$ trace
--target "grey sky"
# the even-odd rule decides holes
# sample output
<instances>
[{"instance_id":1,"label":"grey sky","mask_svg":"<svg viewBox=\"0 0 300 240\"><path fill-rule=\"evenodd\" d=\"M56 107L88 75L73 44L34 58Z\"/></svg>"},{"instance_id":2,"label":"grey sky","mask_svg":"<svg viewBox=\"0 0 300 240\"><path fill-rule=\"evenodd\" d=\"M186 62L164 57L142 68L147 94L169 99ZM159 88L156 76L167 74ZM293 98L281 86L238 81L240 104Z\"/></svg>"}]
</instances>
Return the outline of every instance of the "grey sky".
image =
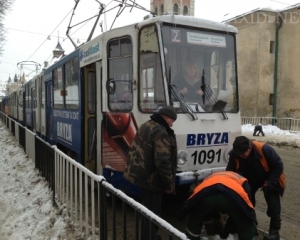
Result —
<instances>
[{"instance_id":1,"label":"grey sky","mask_svg":"<svg viewBox=\"0 0 300 240\"><path fill-rule=\"evenodd\" d=\"M74 48L70 41L66 36L66 32L71 18L72 9L75 4L74 0L28 0L24 1L20 0L16 0L12 9L8 14L4 22L7 28L6 41L3 55L0 59L0 91L10 75L13 81L14 76L24 72L29 78L34 77L34 65L23 65L23 71L19 69L23 61L33 61L39 63L42 68L44 61L51 61L52 51L56 45L59 37L62 46L67 53L70 53ZM208 1L200 0L195 0L195 16L217 21L221 21L252 10L261 7L269 7L275 9L282 9L291 5L297 4L300 0L283 0L279 1L265 0L212 0ZM99 4L94 0L81 0L76 11L71 25L76 24L97 14L99 10ZM147 13L134 8L131 14L128 7L115 22L114 27L118 27L141 20ZM91 28L94 23L94 18L86 24L82 24L77 27L72 28L70 32L75 41L83 42L88 38ZM111 26L116 10L106 13L107 29ZM135 2L148 9L150 8L150 0L138 0ZM109 9L117 4L110 0L101 0L102 3L106 4ZM98 24L93 37L98 35L102 32ZM104 17L99 20L105 22ZM52 40L47 40L49 35Z\"/></svg>"}]
</instances>

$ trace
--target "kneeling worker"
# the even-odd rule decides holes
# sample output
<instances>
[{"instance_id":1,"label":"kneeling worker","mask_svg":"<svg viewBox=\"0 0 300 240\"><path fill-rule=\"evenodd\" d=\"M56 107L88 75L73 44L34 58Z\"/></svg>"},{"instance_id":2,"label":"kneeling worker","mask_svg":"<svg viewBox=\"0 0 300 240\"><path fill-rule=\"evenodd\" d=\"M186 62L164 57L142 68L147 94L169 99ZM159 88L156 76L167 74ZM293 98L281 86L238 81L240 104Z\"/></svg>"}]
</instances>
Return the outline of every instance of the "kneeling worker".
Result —
<instances>
[{"instance_id":1,"label":"kneeling worker","mask_svg":"<svg viewBox=\"0 0 300 240\"><path fill-rule=\"evenodd\" d=\"M221 171L213 174L204 179L194 190L192 195L187 200L180 215L179 220L183 219L190 212L190 216L187 227L186 232L187 237L192 240L199 240L203 225L204 224L207 231L208 227L205 225L209 221L215 221L215 225L214 227L221 238L227 238L230 233L238 233L239 239L247 240L251 240L254 238L256 231L256 217L253 205L250 199L250 192L251 190L246 178L236 173L228 171ZM222 223L221 214L228 214L227 222Z\"/></svg>"}]
</instances>

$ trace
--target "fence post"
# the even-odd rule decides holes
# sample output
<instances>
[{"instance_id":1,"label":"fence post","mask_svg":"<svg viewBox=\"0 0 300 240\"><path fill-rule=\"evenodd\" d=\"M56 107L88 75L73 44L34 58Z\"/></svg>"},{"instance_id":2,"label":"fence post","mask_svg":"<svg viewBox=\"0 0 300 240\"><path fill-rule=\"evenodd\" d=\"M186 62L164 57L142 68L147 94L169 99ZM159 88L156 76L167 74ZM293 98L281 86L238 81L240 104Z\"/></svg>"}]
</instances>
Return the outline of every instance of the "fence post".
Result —
<instances>
[{"instance_id":1,"label":"fence post","mask_svg":"<svg viewBox=\"0 0 300 240\"><path fill-rule=\"evenodd\" d=\"M99 191L98 195L99 207L99 226L100 234L99 232L100 240L107 240L107 236L106 233L107 229L106 224L106 210L105 205L106 193L106 189L103 187L102 182L105 180L100 180L102 181L98 182Z\"/></svg>"}]
</instances>

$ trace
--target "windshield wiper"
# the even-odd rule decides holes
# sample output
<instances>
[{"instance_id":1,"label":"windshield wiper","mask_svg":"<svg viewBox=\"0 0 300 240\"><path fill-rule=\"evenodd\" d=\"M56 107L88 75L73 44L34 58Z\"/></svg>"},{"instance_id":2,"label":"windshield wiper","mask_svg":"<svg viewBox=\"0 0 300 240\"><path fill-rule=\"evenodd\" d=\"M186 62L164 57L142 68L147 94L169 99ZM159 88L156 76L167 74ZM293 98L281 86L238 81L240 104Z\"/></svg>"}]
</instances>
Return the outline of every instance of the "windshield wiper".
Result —
<instances>
[{"instance_id":1,"label":"windshield wiper","mask_svg":"<svg viewBox=\"0 0 300 240\"><path fill-rule=\"evenodd\" d=\"M200 87L203 93L202 97L203 103L204 106L205 104L205 98L212 106L212 110L221 112L222 115L224 119L228 119L228 117L226 113L223 110L226 104L226 102L222 101L217 99L212 90L210 86L206 85L205 80L205 72L203 68L202 82Z\"/></svg>"},{"instance_id":2,"label":"windshield wiper","mask_svg":"<svg viewBox=\"0 0 300 240\"><path fill-rule=\"evenodd\" d=\"M181 94L176 85L168 85L170 86L171 94L174 98L174 99L180 103L180 107L183 111L184 112L188 112L191 116L193 121L198 119L196 114L194 113L192 108L191 107L187 102L187 101L182 94Z\"/></svg>"}]
</instances>

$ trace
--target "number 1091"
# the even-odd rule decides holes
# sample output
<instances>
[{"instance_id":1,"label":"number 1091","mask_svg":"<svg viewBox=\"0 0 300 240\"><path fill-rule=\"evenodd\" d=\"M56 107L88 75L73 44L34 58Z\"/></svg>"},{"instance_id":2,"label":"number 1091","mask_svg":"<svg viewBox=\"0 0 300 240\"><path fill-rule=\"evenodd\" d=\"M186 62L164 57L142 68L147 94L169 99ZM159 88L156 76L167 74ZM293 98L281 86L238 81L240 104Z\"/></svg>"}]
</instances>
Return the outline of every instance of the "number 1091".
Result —
<instances>
[{"instance_id":1,"label":"number 1091","mask_svg":"<svg viewBox=\"0 0 300 240\"><path fill-rule=\"evenodd\" d=\"M216 161L219 162L220 162L221 150L220 148L218 151L212 150L207 151L203 150L199 151L195 151L191 156L192 156L194 165L198 164L197 163L202 165L203 164L208 163L206 164L210 164Z\"/></svg>"}]
</instances>

